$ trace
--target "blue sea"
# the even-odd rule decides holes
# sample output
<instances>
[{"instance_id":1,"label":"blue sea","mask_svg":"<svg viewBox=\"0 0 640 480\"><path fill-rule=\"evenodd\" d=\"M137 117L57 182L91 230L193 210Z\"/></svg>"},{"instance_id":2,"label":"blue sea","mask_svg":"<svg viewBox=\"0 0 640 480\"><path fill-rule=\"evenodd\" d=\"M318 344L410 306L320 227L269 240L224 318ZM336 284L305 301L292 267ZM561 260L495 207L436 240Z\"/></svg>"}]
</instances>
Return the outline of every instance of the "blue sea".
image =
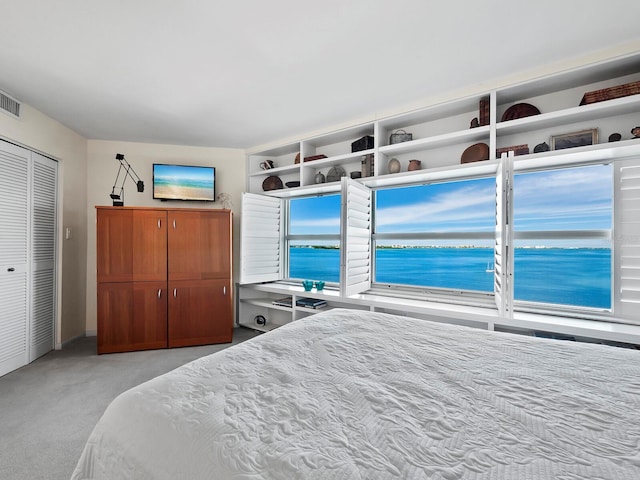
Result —
<instances>
[{"instance_id":1,"label":"blue sea","mask_svg":"<svg viewBox=\"0 0 640 480\"><path fill-rule=\"evenodd\" d=\"M514 295L516 300L551 303L599 308L611 308L611 251L607 249L520 248L515 250ZM376 253L377 274L375 281L383 283L404 284L457 289L493 292L493 250L489 248L409 248L405 249L378 249ZM290 277L303 278L333 282L339 282L340 251L336 249L292 248L290 252Z\"/></svg>"}]
</instances>

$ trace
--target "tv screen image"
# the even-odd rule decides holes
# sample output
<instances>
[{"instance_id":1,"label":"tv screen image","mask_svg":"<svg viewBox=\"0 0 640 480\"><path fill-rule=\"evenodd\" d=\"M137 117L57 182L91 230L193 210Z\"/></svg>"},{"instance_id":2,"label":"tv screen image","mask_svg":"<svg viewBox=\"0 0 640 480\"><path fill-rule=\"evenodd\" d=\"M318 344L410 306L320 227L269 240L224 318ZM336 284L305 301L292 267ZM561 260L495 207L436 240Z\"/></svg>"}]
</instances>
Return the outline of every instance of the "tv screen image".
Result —
<instances>
[{"instance_id":1,"label":"tv screen image","mask_svg":"<svg viewBox=\"0 0 640 480\"><path fill-rule=\"evenodd\" d=\"M160 164L153 164L153 198L163 200L182 200L205 201L215 201L215 167L209 167Z\"/></svg>"}]
</instances>

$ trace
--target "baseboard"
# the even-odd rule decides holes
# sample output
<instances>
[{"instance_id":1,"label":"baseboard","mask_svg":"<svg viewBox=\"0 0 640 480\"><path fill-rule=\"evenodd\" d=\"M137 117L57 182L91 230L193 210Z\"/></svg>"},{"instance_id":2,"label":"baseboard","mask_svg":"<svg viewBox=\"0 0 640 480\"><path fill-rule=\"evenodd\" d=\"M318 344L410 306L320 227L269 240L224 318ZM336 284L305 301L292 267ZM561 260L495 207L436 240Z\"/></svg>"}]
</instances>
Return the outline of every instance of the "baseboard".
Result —
<instances>
[{"instance_id":1,"label":"baseboard","mask_svg":"<svg viewBox=\"0 0 640 480\"><path fill-rule=\"evenodd\" d=\"M66 340L61 343L56 343L55 348L57 350L59 350L63 348L72 342L81 338L94 336L98 335L96 331L90 330L92 331L86 331L85 334L78 335L70 338Z\"/></svg>"}]
</instances>

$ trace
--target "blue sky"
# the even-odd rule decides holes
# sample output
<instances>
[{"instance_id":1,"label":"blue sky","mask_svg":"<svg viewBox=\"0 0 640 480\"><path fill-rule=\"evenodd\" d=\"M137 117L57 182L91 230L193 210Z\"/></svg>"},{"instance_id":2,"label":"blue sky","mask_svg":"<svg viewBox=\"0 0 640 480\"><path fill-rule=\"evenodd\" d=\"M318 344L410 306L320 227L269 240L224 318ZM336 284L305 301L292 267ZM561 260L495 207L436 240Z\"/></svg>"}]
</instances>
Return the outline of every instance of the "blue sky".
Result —
<instances>
[{"instance_id":1,"label":"blue sky","mask_svg":"<svg viewBox=\"0 0 640 480\"><path fill-rule=\"evenodd\" d=\"M160 179L164 181L171 181L177 183L188 181L195 182L201 182L213 185L214 171L213 167L186 166L176 165L169 165L155 164L153 172L155 179Z\"/></svg>"},{"instance_id":2,"label":"blue sky","mask_svg":"<svg viewBox=\"0 0 640 480\"><path fill-rule=\"evenodd\" d=\"M612 212L612 169L610 165L598 165L516 175L514 182L514 209L515 227L516 231L543 230L559 230L610 229ZM376 226L378 232L448 232L465 231L492 232L495 228L495 178L488 178L431 185L380 190L377 194ZM292 233L339 233L340 199L337 195L296 200L291 202ZM582 242L581 246L591 246L589 242ZM536 245L545 244L540 240L535 240Z\"/></svg>"}]
</instances>

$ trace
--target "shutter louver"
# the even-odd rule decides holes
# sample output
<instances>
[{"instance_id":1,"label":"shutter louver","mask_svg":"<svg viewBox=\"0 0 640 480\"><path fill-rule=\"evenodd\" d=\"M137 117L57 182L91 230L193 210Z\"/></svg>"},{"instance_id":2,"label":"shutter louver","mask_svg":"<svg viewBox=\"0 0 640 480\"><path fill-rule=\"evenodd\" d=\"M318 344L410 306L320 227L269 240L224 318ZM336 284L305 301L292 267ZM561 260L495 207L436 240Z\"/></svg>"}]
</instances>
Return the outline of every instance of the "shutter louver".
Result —
<instances>
[{"instance_id":1,"label":"shutter louver","mask_svg":"<svg viewBox=\"0 0 640 480\"><path fill-rule=\"evenodd\" d=\"M614 297L614 312L615 316L638 322L640 315L640 159L632 159L615 163L616 185L614 211L616 216L615 227L614 259L618 282Z\"/></svg>"},{"instance_id":2,"label":"shutter louver","mask_svg":"<svg viewBox=\"0 0 640 480\"><path fill-rule=\"evenodd\" d=\"M242 199L242 209L240 251L241 272L240 279L241 284L256 283L281 280L283 276L282 267L283 232L282 227L282 199L249 193L244 193Z\"/></svg>"},{"instance_id":3,"label":"shutter louver","mask_svg":"<svg viewBox=\"0 0 640 480\"><path fill-rule=\"evenodd\" d=\"M340 286L342 296L348 296L368 290L371 286L372 251L371 246L371 214L372 210L371 197L371 190L367 187L346 177L342 177L342 195L341 202L342 206L341 219L342 223L341 234L341 277Z\"/></svg>"},{"instance_id":4,"label":"shutter louver","mask_svg":"<svg viewBox=\"0 0 640 480\"><path fill-rule=\"evenodd\" d=\"M55 268L57 175L57 162L34 153L33 158L32 226L31 271L31 310L30 349L29 360L32 361L50 351L54 346L55 302Z\"/></svg>"}]
</instances>

